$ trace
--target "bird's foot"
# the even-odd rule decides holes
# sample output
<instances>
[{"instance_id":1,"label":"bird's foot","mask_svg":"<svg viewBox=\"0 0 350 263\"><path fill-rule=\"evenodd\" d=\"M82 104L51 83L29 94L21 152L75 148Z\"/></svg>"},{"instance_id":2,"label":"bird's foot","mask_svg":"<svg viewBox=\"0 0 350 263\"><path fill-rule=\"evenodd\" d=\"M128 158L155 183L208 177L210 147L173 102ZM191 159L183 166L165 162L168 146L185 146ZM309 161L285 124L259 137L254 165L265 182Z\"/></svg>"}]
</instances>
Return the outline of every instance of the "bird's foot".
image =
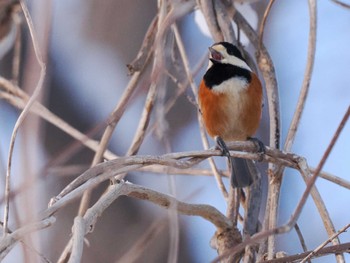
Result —
<instances>
[{"instance_id":1,"label":"bird's foot","mask_svg":"<svg viewBox=\"0 0 350 263\"><path fill-rule=\"evenodd\" d=\"M256 151L259 155L260 156L259 161L260 163L263 159L263 156L266 152L266 148L263 142L262 142L258 139L254 137L249 137L248 140L253 142L255 144L257 151Z\"/></svg>"},{"instance_id":2,"label":"bird's foot","mask_svg":"<svg viewBox=\"0 0 350 263\"><path fill-rule=\"evenodd\" d=\"M223 156L225 156L230 157L230 153L226 145L226 144L222 138L218 136L216 136L215 139L217 146L216 144L216 148L220 150L221 151Z\"/></svg>"}]
</instances>

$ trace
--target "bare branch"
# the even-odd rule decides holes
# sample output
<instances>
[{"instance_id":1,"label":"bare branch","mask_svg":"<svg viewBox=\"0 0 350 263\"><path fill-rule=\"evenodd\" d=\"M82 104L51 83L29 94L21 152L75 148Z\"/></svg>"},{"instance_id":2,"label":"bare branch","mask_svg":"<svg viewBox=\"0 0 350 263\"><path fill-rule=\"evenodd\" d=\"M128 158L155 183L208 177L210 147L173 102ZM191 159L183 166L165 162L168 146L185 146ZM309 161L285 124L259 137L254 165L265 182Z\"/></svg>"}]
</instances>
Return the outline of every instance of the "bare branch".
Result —
<instances>
[{"instance_id":1,"label":"bare branch","mask_svg":"<svg viewBox=\"0 0 350 263\"><path fill-rule=\"evenodd\" d=\"M300 229L298 224L295 224L294 228L298 236L299 240L304 252L307 252L308 249L307 248L304 237L303 236L302 231ZM308 259L308 263L311 263L310 259L309 261Z\"/></svg>"},{"instance_id":2,"label":"bare branch","mask_svg":"<svg viewBox=\"0 0 350 263\"><path fill-rule=\"evenodd\" d=\"M69 258L68 263L77 263L81 262L81 258L83 253L83 248L85 232L85 227L83 219L81 216L77 216L74 220L72 241L72 252Z\"/></svg>"},{"instance_id":3,"label":"bare branch","mask_svg":"<svg viewBox=\"0 0 350 263\"><path fill-rule=\"evenodd\" d=\"M336 233L330 237L318 247L314 250L307 256L301 261L299 262L302 263L306 263L304 262L308 261L314 256L323 248L329 243L341 234L345 232L350 226L350 224L348 224ZM340 244L335 244L338 245ZM339 254L338 252L337 254Z\"/></svg>"},{"instance_id":4,"label":"bare branch","mask_svg":"<svg viewBox=\"0 0 350 263\"><path fill-rule=\"evenodd\" d=\"M16 122L11 136L8 156L7 165L5 184L5 201L4 218L3 235L6 236L8 229L9 207L9 203L11 187L10 181L11 175L12 159L15 142L19 128L28 114L31 107L41 92L43 85L44 80L46 73L46 64L44 63L42 55L39 47L38 40L32 21L31 17L25 3L22 1L20 1L21 6L28 26L34 49L37 60L41 69L40 76L35 89L32 95L21 113L18 118Z\"/></svg>"},{"instance_id":5,"label":"bare branch","mask_svg":"<svg viewBox=\"0 0 350 263\"><path fill-rule=\"evenodd\" d=\"M262 20L260 24L259 33L259 40L258 40L260 50L263 44L263 36L266 24L267 18L271 10L273 3L274 5L275 0L270 0L267 7L266 7Z\"/></svg>"},{"instance_id":6,"label":"bare branch","mask_svg":"<svg viewBox=\"0 0 350 263\"><path fill-rule=\"evenodd\" d=\"M350 5L338 0L330 0L337 4L345 8L346 8L350 9Z\"/></svg>"},{"instance_id":7,"label":"bare branch","mask_svg":"<svg viewBox=\"0 0 350 263\"><path fill-rule=\"evenodd\" d=\"M335 245L327 247L321 248L318 252L314 254L312 258L315 258L328 255L331 254L345 253L349 253L350 249L350 243L342 243L344 244ZM312 251L308 251L308 252L301 253L296 255L288 256L271 260L261 261L261 263L283 263L287 262L291 263L298 262L306 256L311 253L312 253Z\"/></svg>"}]
</instances>

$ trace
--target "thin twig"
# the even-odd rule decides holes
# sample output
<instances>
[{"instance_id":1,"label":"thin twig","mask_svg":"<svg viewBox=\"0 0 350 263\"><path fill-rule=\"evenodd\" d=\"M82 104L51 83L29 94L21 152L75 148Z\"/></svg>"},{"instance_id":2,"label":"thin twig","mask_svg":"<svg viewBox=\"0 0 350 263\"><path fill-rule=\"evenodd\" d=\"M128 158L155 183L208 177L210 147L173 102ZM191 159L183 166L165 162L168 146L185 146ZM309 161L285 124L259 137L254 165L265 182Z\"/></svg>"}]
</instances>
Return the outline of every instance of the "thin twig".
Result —
<instances>
[{"instance_id":1,"label":"thin twig","mask_svg":"<svg viewBox=\"0 0 350 263\"><path fill-rule=\"evenodd\" d=\"M5 199L4 222L3 233L4 237L7 234L8 228L9 211L10 207L9 206L11 187L11 180L10 182L11 174L12 161L14 146L18 131L21 125L28 114L30 108L34 103L37 98L41 92L43 85L44 80L46 73L46 66L44 62L41 54L37 36L33 25L31 17L26 5L23 1L20 1L21 7L23 11L29 30L32 41L35 54L40 67L40 76L37 84L32 95L21 113L18 118L16 122L11 136L9 149L8 154L7 168L6 172L5 189Z\"/></svg>"},{"instance_id":2,"label":"thin twig","mask_svg":"<svg viewBox=\"0 0 350 263\"><path fill-rule=\"evenodd\" d=\"M306 245L305 240L301 231L298 224L296 223L294 227L295 230L299 239L301 245L304 252L307 252L308 250ZM308 259L308 263L311 263L310 259L309 261Z\"/></svg>"},{"instance_id":3,"label":"thin twig","mask_svg":"<svg viewBox=\"0 0 350 263\"><path fill-rule=\"evenodd\" d=\"M331 174L327 172L321 171L319 176L324 179L329 181L333 183L348 189L350 190L350 183L349 181ZM314 168L310 168L310 171L313 172L316 170Z\"/></svg>"},{"instance_id":4,"label":"thin twig","mask_svg":"<svg viewBox=\"0 0 350 263\"><path fill-rule=\"evenodd\" d=\"M260 24L259 31L259 38L258 42L259 44L259 48L260 50L263 44L263 36L265 29L267 19L271 10L273 3L274 5L275 0L270 0L265 10L262 20Z\"/></svg>"},{"instance_id":5,"label":"thin twig","mask_svg":"<svg viewBox=\"0 0 350 263\"><path fill-rule=\"evenodd\" d=\"M345 8L346 8L350 9L350 5L338 0L330 0L337 4Z\"/></svg>"},{"instance_id":6,"label":"thin twig","mask_svg":"<svg viewBox=\"0 0 350 263\"><path fill-rule=\"evenodd\" d=\"M350 226L350 224L348 224L345 226L332 236L330 237L324 242L305 257L300 263L305 263L306 261L310 261L311 258L315 255L323 248L334 239L340 235L341 234L345 232ZM335 244L338 245L340 244Z\"/></svg>"},{"instance_id":7,"label":"thin twig","mask_svg":"<svg viewBox=\"0 0 350 263\"><path fill-rule=\"evenodd\" d=\"M312 258L315 258L328 255L342 253L349 253L350 251L350 243L344 243L342 244L325 247L321 249L315 254L314 254ZM287 263L285 262L292 263L300 263L301 258L302 259L309 254L313 252L311 251L307 251L309 252L306 252L294 255L284 257L270 260L262 261L259 263Z\"/></svg>"}]
</instances>

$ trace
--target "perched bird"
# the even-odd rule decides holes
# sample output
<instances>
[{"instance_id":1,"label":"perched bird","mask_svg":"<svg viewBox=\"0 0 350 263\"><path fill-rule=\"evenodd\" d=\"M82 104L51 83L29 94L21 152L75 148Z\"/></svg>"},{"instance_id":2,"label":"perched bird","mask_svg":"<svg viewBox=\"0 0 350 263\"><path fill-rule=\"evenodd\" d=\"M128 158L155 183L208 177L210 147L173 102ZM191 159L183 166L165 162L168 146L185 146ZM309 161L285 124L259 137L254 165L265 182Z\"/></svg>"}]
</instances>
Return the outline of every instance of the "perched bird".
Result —
<instances>
[{"instance_id":1,"label":"perched bird","mask_svg":"<svg viewBox=\"0 0 350 263\"><path fill-rule=\"evenodd\" d=\"M259 126L262 109L262 86L260 81L256 75L247 64L238 48L232 44L227 42L220 42L209 47L210 54L209 59L209 66L200 84L198 96L199 96L199 106L207 132L212 137L216 140L218 146L229 159L229 166L231 170L231 183L233 187L241 188L248 186L254 181L246 159L240 158L233 158L229 156L229 152L224 141L244 141L252 138ZM254 139L261 147L262 143L258 140Z\"/></svg>"}]
</instances>

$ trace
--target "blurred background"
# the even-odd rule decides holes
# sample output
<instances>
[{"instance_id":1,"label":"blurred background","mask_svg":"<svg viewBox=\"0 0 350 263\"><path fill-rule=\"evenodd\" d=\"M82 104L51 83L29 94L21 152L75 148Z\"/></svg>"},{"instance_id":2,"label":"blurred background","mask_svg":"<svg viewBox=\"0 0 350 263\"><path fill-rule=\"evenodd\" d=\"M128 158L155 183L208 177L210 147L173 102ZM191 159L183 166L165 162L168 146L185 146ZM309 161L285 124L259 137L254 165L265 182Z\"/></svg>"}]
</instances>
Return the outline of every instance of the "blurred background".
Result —
<instances>
[{"instance_id":1,"label":"blurred background","mask_svg":"<svg viewBox=\"0 0 350 263\"><path fill-rule=\"evenodd\" d=\"M106 124L110 113L118 102L130 79L126 65L136 57L148 27L157 11L157 1L129 0L106 0L102 1L84 0L69 0L51 1L38 0L28 2L41 46L47 60L48 72L40 101L54 113L82 132L98 140ZM343 8L332 1L318 1L318 21L316 57L308 99L292 151L306 158L310 166L316 167L322 156L350 102L349 45L350 9ZM50 198L59 193L61 189L88 167L93 157L93 152L79 145L69 136L52 125L30 114L20 131L14 154L12 173L12 188L21 190L12 201L13 205L9 227L14 229L35 217L36 212L45 209ZM84 248L83 262L128 262L121 259L144 234L157 224L157 237L149 242L147 249L136 262L166 262L169 251L169 227L167 211L146 202L120 197L103 215L98 222L93 233L87 236L89 245ZM307 1L289 1L275 1L267 21L264 41L275 65L279 86L282 122L282 146L294 112L305 71L309 29L309 14ZM163 138L154 133L147 136L138 154L162 154L171 151L189 151L202 149L196 114L197 109L191 102L192 94L189 90L177 100L171 111L160 119L153 115L151 125L161 120L162 124L157 126ZM210 204L225 213L225 202L213 177L180 175L169 178L167 174L151 174L138 172L128 175L127 180L166 193L171 193L180 200L192 203ZM215 231L212 225L200 218L179 216L180 234L179 262L209 262L218 255L208 244ZM36 248L52 261L56 261L70 237L74 217L77 213L78 201L58 212L56 224L30 239ZM141 81L113 135L109 149L119 155L124 155L132 141L144 105L149 83ZM198 65L213 42L199 11L194 11L177 22L192 66ZM337 230L350 222L350 211L347 207L350 196L349 190L319 178L316 183ZM281 225L289 219L305 188L305 183L296 171L286 168L282 191L279 221ZM307 203L298 221L309 249L313 249L328 238L312 198ZM350 153L350 126L348 123L325 165L324 170L341 178L349 179ZM24 43L22 47L20 81L19 86L31 95L38 79L40 69L35 59L27 28L24 22L22 28ZM4 179L11 133L19 111L5 101L0 99L0 173ZM249 1L243 4L235 4L256 30L269 1ZM291 255L302 251L295 230L278 238L278 249ZM18 246L10 252L4 262L37 261ZM12 48L0 61L0 76L11 79L11 68L14 51ZM269 144L268 116L265 108L262 123L257 135L265 144ZM174 95L178 87L169 81L163 88L167 99ZM258 164L261 171L266 190L266 164ZM195 78L197 85L207 66L206 61ZM94 191L93 202L104 190L107 183ZM312 262L334 262L334 256L317 259ZM247 40L242 40L247 50L254 56L254 50ZM342 242L350 242L349 232L339 236ZM217 158L218 165L225 170L225 159ZM69 166L74 168L65 173L58 168ZM205 161L198 167L209 167ZM171 186L174 179L175 193ZM4 181L0 180L1 190Z\"/></svg>"}]
</instances>

